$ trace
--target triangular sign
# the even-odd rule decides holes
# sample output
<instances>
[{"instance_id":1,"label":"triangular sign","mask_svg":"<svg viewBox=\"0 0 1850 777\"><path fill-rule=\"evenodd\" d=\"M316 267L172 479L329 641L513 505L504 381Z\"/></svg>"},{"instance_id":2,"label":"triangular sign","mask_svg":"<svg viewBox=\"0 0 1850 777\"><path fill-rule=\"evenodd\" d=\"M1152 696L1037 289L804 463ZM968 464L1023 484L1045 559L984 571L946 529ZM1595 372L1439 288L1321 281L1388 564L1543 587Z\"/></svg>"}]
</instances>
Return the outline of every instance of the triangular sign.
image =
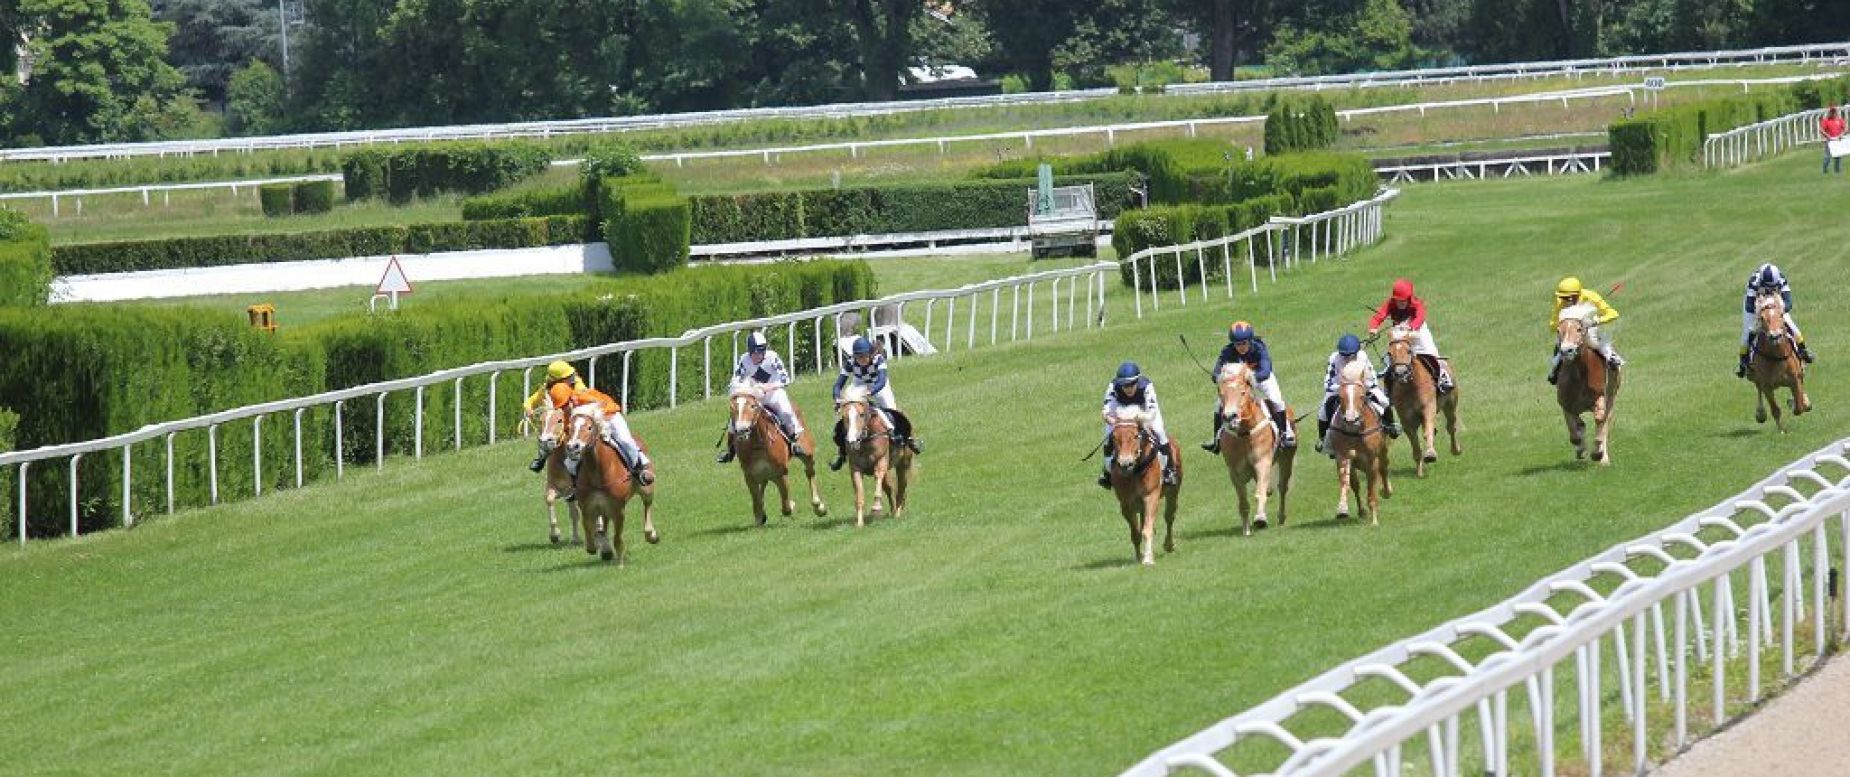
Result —
<instances>
[{"instance_id":1,"label":"triangular sign","mask_svg":"<svg viewBox=\"0 0 1850 777\"><path fill-rule=\"evenodd\" d=\"M403 269L395 256L391 257L375 293L392 295L413 293L413 288Z\"/></svg>"}]
</instances>

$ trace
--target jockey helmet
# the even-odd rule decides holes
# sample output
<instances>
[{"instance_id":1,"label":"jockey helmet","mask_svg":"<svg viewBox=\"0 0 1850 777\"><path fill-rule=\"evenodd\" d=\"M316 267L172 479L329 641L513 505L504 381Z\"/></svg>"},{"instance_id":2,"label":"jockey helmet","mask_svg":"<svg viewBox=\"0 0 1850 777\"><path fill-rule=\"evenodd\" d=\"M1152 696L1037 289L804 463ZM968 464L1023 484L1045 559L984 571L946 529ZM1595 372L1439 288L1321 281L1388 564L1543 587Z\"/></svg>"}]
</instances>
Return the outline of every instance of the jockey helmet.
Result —
<instances>
[{"instance_id":1,"label":"jockey helmet","mask_svg":"<svg viewBox=\"0 0 1850 777\"><path fill-rule=\"evenodd\" d=\"M1249 342L1255 338L1255 331L1253 325L1245 321L1237 321L1230 326L1229 335L1229 339L1231 343Z\"/></svg>"},{"instance_id":2,"label":"jockey helmet","mask_svg":"<svg viewBox=\"0 0 1850 777\"><path fill-rule=\"evenodd\" d=\"M1353 356L1360 352L1362 346L1358 337L1353 334L1346 333L1339 338L1337 345L1337 351L1344 356Z\"/></svg>"},{"instance_id":3,"label":"jockey helmet","mask_svg":"<svg viewBox=\"0 0 1850 777\"><path fill-rule=\"evenodd\" d=\"M1121 388L1134 384L1142 378L1140 367L1134 362L1126 361L1120 365L1117 371L1114 384Z\"/></svg>"},{"instance_id":4,"label":"jockey helmet","mask_svg":"<svg viewBox=\"0 0 1850 777\"><path fill-rule=\"evenodd\" d=\"M557 360L549 364L546 371L546 378L551 381L562 381L570 379L576 376L575 370L567 361Z\"/></svg>"},{"instance_id":5,"label":"jockey helmet","mask_svg":"<svg viewBox=\"0 0 1850 777\"><path fill-rule=\"evenodd\" d=\"M1761 266L1757 278L1757 284L1759 288L1777 288L1783 279L1777 266L1769 262Z\"/></svg>"},{"instance_id":6,"label":"jockey helmet","mask_svg":"<svg viewBox=\"0 0 1850 777\"><path fill-rule=\"evenodd\" d=\"M1406 302L1411 300L1414 295L1414 284L1409 280L1402 278L1396 280L1393 284L1391 294L1391 298L1397 301Z\"/></svg>"},{"instance_id":7,"label":"jockey helmet","mask_svg":"<svg viewBox=\"0 0 1850 777\"><path fill-rule=\"evenodd\" d=\"M864 336L856 339L852 345L851 349L853 356L872 355L875 349L873 342Z\"/></svg>"},{"instance_id":8,"label":"jockey helmet","mask_svg":"<svg viewBox=\"0 0 1850 777\"><path fill-rule=\"evenodd\" d=\"M1566 298L1578 296L1582 292L1583 288L1581 281L1578 278L1570 276L1562 279L1557 285L1555 293L1558 298Z\"/></svg>"},{"instance_id":9,"label":"jockey helmet","mask_svg":"<svg viewBox=\"0 0 1850 777\"><path fill-rule=\"evenodd\" d=\"M747 337L747 348L749 352L758 353L762 353L768 349L768 340L762 331L754 331Z\"/></svg>"}]
</instances>

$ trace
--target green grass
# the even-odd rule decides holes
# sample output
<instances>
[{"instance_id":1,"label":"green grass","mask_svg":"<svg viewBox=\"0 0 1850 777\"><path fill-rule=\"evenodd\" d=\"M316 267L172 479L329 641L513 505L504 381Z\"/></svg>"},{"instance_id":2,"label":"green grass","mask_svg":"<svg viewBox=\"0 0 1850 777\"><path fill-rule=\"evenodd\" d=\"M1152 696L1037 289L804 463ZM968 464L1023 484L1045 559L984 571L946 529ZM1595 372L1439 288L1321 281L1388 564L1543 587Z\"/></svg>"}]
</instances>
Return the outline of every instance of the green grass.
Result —
<instances>
[{"instance_id":1,"label":"green grass","mask_svg":"<svg viewBox=\"0 0 1850 777\"><path fill-rule=\"evenodd\" d=\"M27 205L13 205L48 227L54 245L236 234L285 233L461 220L461 197L446 196L397 207L378 200L349 204L342 199L331 212L271 218L263 215L254 188L241 188L236 198L226 190L174 192L167 202L157 193L145 207L137 194L87 198L90 204L79 215L70 199L60 203L60 215L52 218L47 200Z\"/></svg>"},{"instance_id":2,"label":"green grass","mask_svg":"<svg viewBox=\"0 0 1850 777\"><path fill-rule=\"evenodd\" d=\"M928 441L910 518L851 530L846 479L824 472L829 518L801 515L755 530L736 474L709 461L722 410L706 403L633 419L660 459L662 546L634 545L621 571L548 545L526 444L512 443L351 473L346 480L95 536L0 552L9 638L0 644L0 730L9 731L7 770L72 772L518 773L559 771L992 774L1107 773L1345 659L1506 597L1541 576L1707 506L1842 434L1847 417L1832 388L1845 376L1848 276L1838 266L1837 186L1804 154L1736 174L1609 181L1588 178L1412 187L1390 210L1385 244L1346 261L1320 263L1232 302L1218 298L1132 320L1127 292L1113 284L1110 326L895 365L896 390ZM1211 394L1174 335L1207 344L1235 317L1256 321L1272 346L1288 399L1308 409L1331 343L1401 274L1416 279L1461 380L1466 453L1415 482L1402 444L1394 448L1398 489L1377 529L1332 521L1333 467L1304 450L1287 527L1240 539L1223 472L1190 447L1177 553L1138 569L1113 506L1080 458L1097 439L1097 395L1119 360L1135 357L1161 385L1171 432L1190 444L1206 435ZM1603 288L1621 280L1619 346L1633 363L1617 411L1611 469L1573 462L1543 371L1549 289L1566 272ZM1783 437L1752 423L1750 389L1732 376L1741 277L1755 262L1775 257L1799 281L1800 317L1822 358L1810 380L1818 408ZM826 407L826 379L805 376L792 393L814 417Z\"/></svg>"}]
</instances>

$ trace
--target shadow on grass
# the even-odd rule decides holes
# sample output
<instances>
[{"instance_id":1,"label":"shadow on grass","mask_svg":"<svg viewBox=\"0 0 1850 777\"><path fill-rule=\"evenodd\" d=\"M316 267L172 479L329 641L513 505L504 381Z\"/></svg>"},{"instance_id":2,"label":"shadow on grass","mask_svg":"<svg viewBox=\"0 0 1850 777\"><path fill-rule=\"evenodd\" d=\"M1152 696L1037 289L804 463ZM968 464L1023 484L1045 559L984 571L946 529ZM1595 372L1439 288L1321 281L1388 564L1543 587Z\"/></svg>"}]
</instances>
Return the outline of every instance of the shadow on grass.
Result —
<instances>
[{"instance_id":1,"label":"shadow on grass","mask_svg":"<svg viewBox=\"0 0 1850 777\"><path fill-rule=\"evenodd\" d=\"M1763 433L1762 429L1758 427L1742 427L1729 431L1716 433L1710 436L1718 438L1736 439L1754 437Z\"/></svg>"},{"instance_id":2,"label":"shadow on grass","mask_svg":"<svg viewBox=\"0 0 1850 777\"><path fill-rule=\"evenodd\" d=\"M1589 459L1562 458L1562 460L1549 464L1535 465L1516 471L1518 476L1526 477L1555 472L1563 472L1580 471L1594 465Z\"/></svg>"},{"instance_id":3,"label":"shadow on grass","mask_svg":"<svg viewBox=\"0 0 1850 777\"><path fill-rule=\"evenodd\" d=\"M775 525L770 523L765 527L756 526L748 516L744 522L713 527L692 532L691 536L699 537L706 536L724 536L748 533L765 529Z\"/></svg>"},{"instance_id":4,"label":"shadow on grass","mask_svg":"<svg viewBox=\"0 0 1850 777\"><path fill-rule=\"evenodd\" d=\"M570 544L562 538L558 543L544 542L518 543L507 545L500 549L505 553L518 553L554 550L570 546Z\"/></svg>"},{"instance_id":5,"label":"shadow on grass","mask_svg":"<svg viewBox=\"0 0 1850 777\"><path fill-rule=\"evenodd\" d=\"M1321 519L1312 521L1291 524L1292 528L1303 529L1320 529L1324 530L1337 529L1367 528L1366 520L1354 514L1346 518L1339 518L1332 514Z\"/></svg>"},{"instance_id":6,"label":"shadow on grass","mask_svg":"<svg viewBox=\"0 0 1850 777\"><path fill-rule=\"evenodd\" d=\"M599 557L586 554L574 555L572 560L543 568L536 571L545 574L584 572L609 569L615 571L615 563L602 561Z\"/></svg>"},{"instance_id":7,"label":"shadow on grass","mask_svg":"<svg viewBox=\"0 0 1850 777\"><path fill-rule=\"evenodd\" d=\"M1230 525L1222 526L1216 528L1186 529L1178 533L1178 538L1182 540L1193 540L1219 538L1242 538L1241 524L1236 522ZM1255 529L1256 534L1261 530Z\"/></svg>"},{"instance_id":8,"label":"shadow on grass","mask_svg":"<svg viewBox=\"0 0 1850 777\"><path fill-rule=\"evenodd\" d=\"M807 528L813 531L829 531L854 525L854 518L851 514L846 516L824 518L807 524ZM874 525L880 520L888 517L886 513L882 513L877 516L870 513L867 517L867 523L870 527Z\"/></svg>"},{"instance_id":9,"label":"shadow on grass","mask_svg":"<svg viewBox=\"0 0 1850 777\"><path fill-rule=\"evenodd\" d=\"M1080 572L1099 571L1139 566L1139 562L1127 552L1121 556L1093 561L1073 566L1071 570Z\"/></svg>"}]
</instances>

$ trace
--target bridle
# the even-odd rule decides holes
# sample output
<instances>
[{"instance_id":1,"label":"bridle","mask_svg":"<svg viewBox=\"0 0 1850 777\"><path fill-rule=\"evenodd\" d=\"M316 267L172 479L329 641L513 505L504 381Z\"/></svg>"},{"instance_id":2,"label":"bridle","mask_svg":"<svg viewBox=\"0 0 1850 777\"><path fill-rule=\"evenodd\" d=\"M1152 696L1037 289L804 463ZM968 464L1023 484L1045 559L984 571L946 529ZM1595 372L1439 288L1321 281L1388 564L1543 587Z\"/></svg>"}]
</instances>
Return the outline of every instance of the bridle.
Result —
<instances>
[{"instance_id":1,"label":"bridle","mask_svg":"<svg viewBox=\"0 0 1850 777\"><path fill-rule=\"evenodd\" d=\"M540 449L547 454L558 448L565 431L565 426L564 422L565 412L557 408L548 408L542 417L540 433L538 439Z\"/></svg>"},{"instance_id":2,"label":"bridle","mask_svg":"<svg viewBox=\"0 0 1850 777\"><path fill-rule=\"evenodd\" d=\"M1773 360L1784 360L1790 355L1790 350L1779 346L1784 342L1791 340L1791 334L1784 324L1784 311L1776 295L1762 294L1757 297L1756 310L1760 330L1755 338L1754 355Z\"/></svg>"},{"instance_id":3,"label":"bridle","mask_svg":"<svg viewBox=\"0 0 1850 777\"><path fill-rule=\"evenodd\" d=\"M1384 432L1379 420L1372 426L1363 426L1365 417L1372 410L1367 403L1367 388L1362 382L1344 379L1338 385L1338 412L1332 414L1329 427L1331 431L1352 437L1363 438ZM1356 417L1354 421L1349 420L1345 406L1352 401L1356 406ZM1350 398L1353 389L1353 400Z\"/></svg>"},{"instance_id":4,"label":"bridle","mask_svg":"<svg viewBox=\"0 0 1850 777\"><path fill-rule=\"evenodd\" d=\"M848 447L859 448L862 444L880 436L890 436L890 432L882 433L874 430L873 425L879 414L874 412L869 402L863 400L841 401L842 418L844 425L844 439Z\"/></svg>"},{"instance_id":5,"label":"bridle","mask_svg":"<svg viewBox=\"0 0 1850 777\"><path fill-rule=\"evenodd\" d=\"M1397 382L1407 381L1412 377L1413 365L1415 360L1410 339L1403 336L1395 336L1390 339L1387 351L1389 365L1386 376L1390 381Z\"/></svg>"},{"instance_id":6,"label":"bridle","mask_svg":"<svg viewBox=\"0 0 1850 777\"><path fill-rule=\"evenodd\" d=\"M1226 415L1217 434L1226 433L1242 438L1247 437L1273 425L1270 416L1263 412L1256 413L1258 420L1249 425L1247 417L1249 409L1261 410L1251 382L1251 373L1243 369L1228 379L1221 381L1220 385L1224 388L1235 386L1235 411ZM1223 406L1223 411L1229 409Z\"/></svg>"},{"instance_id":7,"label":"bridle","mask_svg":"<svg viewBox=\"0 0 1850 777\"><path fill-rule=\"evenodd\" d=\"M1114 451L1107 463L1122 474L1129 476L1143 472L1156 457L1157 453L1152 435L1141 420L1127 419L1119 419L1112 422L1112 438L1115 444L1116 431L1123 428L1134 428L1137 433L1138 444L1132 465L1128 471L1120 464L1120 456Z\"/></svg>"},{"instance_id":8,"label":"bridle","mask_svg":"<svg viewBox=\"0 0 1850 777\"><path fill-rule=\"evenodd\" d=\"M570 417L567 428L567 441L565 445L568 457L574 459L581 457L587 448L596 443L596 437L600 432L599 423L591 415L574 412ZM590 436L590 441L580 438Z\"/></svg>"}]
</instances>

